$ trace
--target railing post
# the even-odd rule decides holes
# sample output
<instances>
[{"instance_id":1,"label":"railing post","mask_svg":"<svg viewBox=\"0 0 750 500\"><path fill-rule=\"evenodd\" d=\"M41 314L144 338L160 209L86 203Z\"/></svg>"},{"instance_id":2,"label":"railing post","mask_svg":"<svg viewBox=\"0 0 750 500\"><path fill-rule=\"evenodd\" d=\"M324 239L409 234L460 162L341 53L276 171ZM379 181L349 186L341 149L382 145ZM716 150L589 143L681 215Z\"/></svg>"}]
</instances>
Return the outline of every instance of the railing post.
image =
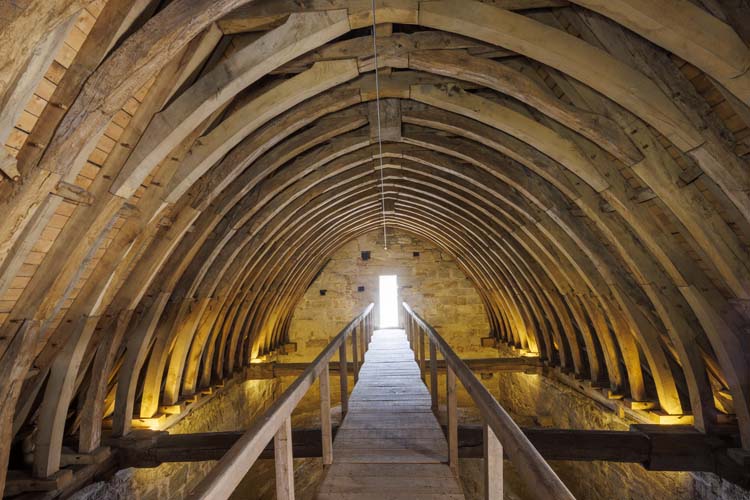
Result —
<instances>
[{"instance_id":1,"label":"railing post","mask_svg":"<svg viewBox=\"0 0 750 500\"><path fill-rule=\"evenodd\" d=\"M411 346L412 327L411 318L407 318L405 326L406 326L407 340L410 346Z\"/></svg>"},{"instance_id":2,"label":"railing post","mask_svg":"<svg viewBox=\"0 0 750 500\"><path fill-rule=\"evenodd\" d=\"M410 317L410 326L411 324L410 333L411 331L410 340L410 347L414 353L415 361L418 357L418 351L416 347L417 343L416 341L417 333L419 327Z\"/></svg>"},{"instance_id":3,"label":"railing post","mask_svg":"<svg viewBox=\"0 0 750 500\"><path fill-rule=\"evenodd\" d=\"M446 364L447 412L448 435L449 457L449 467L453 470L455 477L458 477L458 430L457 407L456 382L456 376L452 368Z\"/></svg>"},{"instance_id":4,"label":"railing post","mask_svg":"<svg viewBox=\"0 0 750 500\"><path fill-rule=\"evenodd\" d=\"M419 363L420 375L423 381L427 380L426 379L425 360L425 333L423 329L419 327L418 331L419 355Z\"/></svg>"},{"instance_id":5,"label":"railing post","mask_svg":"<svg viewBox=\"0 0 750 500\"><path fill-rule=\"evenodd\" d=\"M358 380L359 364L358 341L358 332L359 326L355 326L351 334L352 354L353 374L354 380L355 385Z\"/></svg>"},{"instance_id":6,"label":"railing post","mask_svg":"<svg viewBox=\"0 0 750 500\"><path fill-rule=\"evenodd\" d=\"M494 432L486 423L483 423L484 482L485 500L501 500L503 496L503 447Z\"/></svg>"},{"instance_id":7,"label":"railing post","mask_svg":"<svg viewBox=\"0 0 750 500\"><path fill-rule=\"evenodd\" d=\"M366 318L365 339L366 346L365 350L369 350L369 345L371 341L371 317L368 313L368 315Z\"/></svg>"},{"instance_id":8,"label":"railing post","mask_svg":"<svg viewBox=\"0 0 750 500\"><path fill-rule=\"evenodd\" d=\"M322 456L324 465L331 465L333 462L332 439L331 407L330 398L330 383L328 366L327 363L319 378L320 389L321 421Z\"/></svg>"},{"instance_id":9,"label":"railing post","mask_svg":"<svg viewBox=\"0 0 750 500\"><path fill-rule=\"evenodd\" d=\"M339 349L339 364L341 400L341 407L342 419L348 411L348 372L346 346L346 338L344 338Z\"/></svg>"},{"instance_id":10,"label":"railing post","mask_svg":"<svg viewBox=\"0 0 750 500\"><path fill-rule=\"evenodd\" d=\"M369 315L365 320L362 331L362 339L363 343L362 350L362 362L364 363L365 359L365 355L369 348Z\"/></svg>"},{"instance_id":11,"label":"railing post","mask_svg":"<svg viewBox=\"0 0 750 500\"><path fill-rule=\"evenodd\" d=\"M287 417L282 423L274 437L274 454L275 460L276 482L277 500L294 500L295 496L292 442L291 417Z\"/></svg>"},{"instance_id":12,"label":"railing post","mask_svg":"<svg viewBox=\"0 0 750 500\"><path fill-rule=\"evenodd\" d=\"M485 441L486 492L487 498L502 498L502 473L503 448L507 447L510 459L519 475L528 486L533 489L536 498L574 500L573 495L507 412L440 335L405 304L404 308L410 314L417 325L424 328L430 339L442 354L445 361L446 369L447 415L449 464L454 475L458 478L458 424L456 379L459 379L478 409L489 431L485 431Z\"/></svg>"},{"instance_id":13,"label":"railing post","mask_svg":"<svg viewBox=\"0 0 750 500\"><path fill-rule=\"evenodd\" d=\"M367 339L367 347L369 350L370 346L370 342L372 342L372 313L371 313L367 315L367 333L366 331Z\"/></svg>"},{"instance_id":14,"label":"railing post","mask_svg":"<svg viewBox=\"0 0 750 500\"><path fill-rule=\"evenodd\" d=\"M407 341L411 344L411 319L412 318L408 317L405 320L405 332L407 337Z\"/></svg>"},{"instance_id":15,"label":"railing post","mask_svg":"<svg viewBox=\"0 0 750 500\"><path fill-rule=\"evenodd\" d=\"M429 343L430 363L430 384L432 403L432 411L437 412L439 403L438 394L438 383L437 360L437 349L435 343L430 339Z\"/></svg>"}]
</instances>

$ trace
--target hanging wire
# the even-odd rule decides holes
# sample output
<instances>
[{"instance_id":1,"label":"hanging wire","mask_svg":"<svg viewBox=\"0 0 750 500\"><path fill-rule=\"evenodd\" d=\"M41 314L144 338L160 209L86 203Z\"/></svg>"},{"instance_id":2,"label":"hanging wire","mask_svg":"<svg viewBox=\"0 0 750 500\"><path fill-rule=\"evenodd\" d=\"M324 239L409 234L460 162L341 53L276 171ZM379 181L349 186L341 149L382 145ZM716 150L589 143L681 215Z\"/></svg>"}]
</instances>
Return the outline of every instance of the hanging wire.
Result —
<instances>
[{"instance_id":1,"label":"hanging wire","mask_svg":"<svg viewBox=\"0 0 750 500\"><path fill-rule=\"evenodd\" d=\"M381 128L380 95L379 80L378 57L376 39L376 9L375 0L372 0L372 35L375 72L376 109L377 113L377 132L379 153L380 175L380 187L383 225L384 241L384 250L387 250L386 205L385 207L384 184L383 151L382 143Z\"/></svg>"}]
</instances>

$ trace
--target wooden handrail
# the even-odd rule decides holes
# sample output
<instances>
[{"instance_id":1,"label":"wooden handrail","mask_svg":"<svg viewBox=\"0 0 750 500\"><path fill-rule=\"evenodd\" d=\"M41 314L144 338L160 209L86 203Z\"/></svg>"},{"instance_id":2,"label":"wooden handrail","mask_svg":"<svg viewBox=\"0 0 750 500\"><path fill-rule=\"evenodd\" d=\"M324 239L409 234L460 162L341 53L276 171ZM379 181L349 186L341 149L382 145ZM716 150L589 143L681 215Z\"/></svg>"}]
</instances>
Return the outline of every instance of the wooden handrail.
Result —
<instances>
[{"instance_id":1,"label":"wooden handrail","mask_svg":"<svg viewBox=\"0 0 750 500\"><path fill-rule=\"evenodd\" d=\"M503 450L515 467L524 482L528 485L533 496L540 499L575 499L572 494L506 411L476 377L471 370L455 353L446 341L425 321L404 302L402 306L413 322L406 325L415 324L426 333L430 340L442 354L448 368L448 385L450 394L451 379L453 374L460 381L476 405L486 425L494 434L501 445L500 454ZM449 414L449 429L458 425L455 419L452 423ZM497 460L493 455L488 459ZM502 464L500 460L500 471Z\"/></svg>"},{"instance_id":2,"label":"wooden handrail","mask_svg":"<svg viewBox=\"0 0 750 500\"><path fill-rule=\"evenodd\" d=\"M325 371L326 378L328 363L338 349L345 353L346 339L363 320L370 328L372 321L365 321L375 305L371 303L341 331L315 359L310 365L241 437L227 452L217 464L189 495L189 499L208 499L215 500L229 498L271 440L275 438L275 443L283 443L291 453L291 443L288 436L290 432L288 422L293 411L317 378ZM277 453L277 480L279 476L279 456L283 453ZM287 474L293 474L293 470L280 471ZM346 377L346 370L342 369L341 377ZM282 460L291 460L285 454ZM342 393L342 401L346 398Z\"/></svg>"}]
</instances>

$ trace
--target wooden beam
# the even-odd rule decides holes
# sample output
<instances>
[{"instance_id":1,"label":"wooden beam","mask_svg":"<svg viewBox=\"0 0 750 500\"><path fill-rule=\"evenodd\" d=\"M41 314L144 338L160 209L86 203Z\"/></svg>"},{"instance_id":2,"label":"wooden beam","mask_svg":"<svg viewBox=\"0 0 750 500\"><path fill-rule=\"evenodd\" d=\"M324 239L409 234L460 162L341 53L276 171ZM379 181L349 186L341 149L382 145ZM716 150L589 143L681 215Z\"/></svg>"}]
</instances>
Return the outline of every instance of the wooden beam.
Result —
<instances>
[{"instance_id":1,"label":"wooden beam","mask_svg":"<svg viewBox=\"0 0 750 500\"><path fill-rule=\"evenodd\" d=\"M294 470L292 444L291 416L289 416L283 422L274 436L274 450L277 500L294 500L295 496L294 481Z\"/></svg>"},{"instance_id":2,"label":"wooden beam","mask_svg":"<svg viewBox=\"0 0 750 500\"><path fill-rule=\"evenodd\" d=\"M726 455L736 444L732 431L710 435L698 432L690 426L634 425L627 431L522 427L523 432L546 460L591 461L602 461L626 463L639 463L649 470L694 471L717 472L717 457ZM163 463L217 460L241 437L242 431L209 433L169 434L164 432L140 431L129 437L104 440L106 444L121 453L121 467L156 467ZM320 428L303 428L292 430L293 452L296 458L322 457ZM461 458L483 458L483 426L473 425L458 425L458 451ZM273 444L269 443L260 455L260 459L274 459ZM735 480L743 475L738 463ZM333 426L333 436L337 433L339 427ZM750 473L745 473L750 480Z\"/></svg>"},{"instance_id":3,"label":"wooden beam","mask_svg":"<svg viewBox=\"0 0 750 500\"><path fill-rule=\"evenodd\" d=\"M17 159L5 150L5 148L0 148L0 171L1 171L12 180L16 181L20 180L20 174L17 168Z\"/></svg>"},{"instance_id":4,"label":"wooden beam","mask_svg":"<svg viewBox=\"0 0 750 500\"><path fill-rule=\"evenodd\" d=\"M112 187L113 193L126 198L132 195L146 176L199 124L243 89L273 69L312 48L316 47L350 30L345 13L339 11L311 13L293 15L286 23L258 39L220 64L183 93L151 122Z\"/></svg>"},{"instance_id":5,"label":"wooden beam","mask_svg":"<svg viewBox=\"0 0 750 500\"><path fill-rule=\"evenodd\" d=\"M494 58L515 56L514 52L501 50L492 45L463 36L445 32L433 31L422 31L414 33L395 33L385 37L377 37L378 63L382 70L397 68L408 69L411 55L423 52L442 51L446 52L461 51L482 58ZM335 60L349 58L356 58L360 72L374 71L374 63L372 39L369 35L330 43L300 57L276 69L271 73L297 73L309 68L313 63L325 60Z\"/></svg>"},{"instance_id":6,"label":"wooden beam","mask_svg":"<svg viewBox=\"0 0 750 500\"><path fill-rule=\"evenodd\" d=\"M487 425L483 425L483 439L484 485L484 496L485 500L503 500L504 476L503 449L502 445L495 434Z\"/></svg>"},{"instance_id":7,"label":"wooden beam","mask_svg":"<svg viewBox=\"0 0 750 500\"><path fill-rule=\"evenodd\" d=\"M524 357L464 359L464 361L472 370L482 372L523 372L536 373L542 366L541 360L537 357ZM271 362L267 363L253 363L246 368L248 380L254 380L271 379L277 377L299 376L308 367L310 363L290 363ZM330 373L335 374L339 372L339 363L334 361L329 364ZM439 358L436 363L438 372L445 373L445 361Z\"/></svg>"},{"instance_id":8,"label":"wooden beam","mask_svg":"<svg viewBox=\"0 0 750 500\"><path fill-rule=\"evenodd\" d=\"M447 436L449 453L448 454L448 463L455 477L459 478L458 445L458 424L456 376L454 370L447 366L446 381L447 415L448 426L447 427Z\"/></svg>"},{"instance_id":9,"label":"wooden beam","mask_svg":"<svg viewBox=\"0 0 750 500\"><path fill-rule=\"evenodd\" d=\"M400 100L396 99L381 99L379 110L377 101L371 101L368 105L368 117L370 125L370 133L371 141L377 142L379 136L383 142L389 141L396 142L401 142L401 108Z\"/></svg>"},{"instance_id":10,"label":"wooden beam","mask_svg":"<svg viewBox=\"0 0 750 500\"><path fill-rule=\"evenodd\" d=\"M73 480L73 473L70 469L57 471L54 475L43 479L33 477L24 471L9 470L3 495L8 496L18 495L22 493L37 492L53 492L67 487Z\"/></svg>"},{"instance_id":11,"label":"wooden beam","mask_svg":"<svg viewBox=\"0 0 750 500\"><path fill-rule=\"evenodd\" d=\"M0 29L0 60L5 61L0 69L0 148L4 145L32 96L78 17L78 12L86 2L79 0L37 0L16 6L12 4L3 6L3 25ZM16 167L6 162L0 162L5 173L14 178L13 171Z\"/></svg>"},{"instance_id":12,"label":"wooden beam","mask_svg":"<svg viewBox=\"0 0 750 500\"><path fill-rule=\"evenodd\" d=\"M212 470L190 493L189 498L198 499L228 498L258 458L267 444L276 433L285 420L290 419L293 411L319 375L325 368L337 349L342 348L345 353L345 342L347 337L365 316L371 313L374 304L370 304L362 313L351 321L329 344L316 358L309 368L286 389L279 399L274 402L266 411L235 443Z\"/></svg>"},{"instance_id":13,"label":"wooden beam","mask_svg":"<svg viewBox=\"0 0 750 500\"><path fill-rule=\"evenodd\" d=\"M570 104L559 98L546 87L510 65L472 55L466 51L430 50L432 51L415 51L409 55L408 68L451 77L478 84L508 95L525 103L573 130L585 136L628 165L642 160L643 156L622 128L604 114L590 112Z\"/></svg>"},{"instance_id":14,"label":"wooden beam","mask_svg":"<svg viewBox=\"0 0 750 500\"><path fill-rule=\"evenodd\" d=\"M333 437L333 427L331 421L330 381L330 374L329 370L324 369L319 376L320 404L321 416L320 415L321 427L321 449L324 466L333 464L333 447L332 443Z\"/></svg>"},{"instance_id":15,"label":"wooden beam","mask_svg":"<svg viewBox=\"0 0 750 500\"><path fill-rule=\"evenodd\" d=\"M112 0L107 2L97 17L96 21L77 52L73 61L68 68L49 99L49 105L45 106L27 140L27 144L19 153L18 159L24 173L28 174L28 169L37 164L45 151L45 145L49 144L58 126L78 95L84 82L97 68L105 58L124 31L130 28L147 6L149 0Z\"/></svg>"},{"instance_id":16,"label":"wooden beam","mask_svg":"<svg viewBox=\"0 0 750 500\"><path fill-rule=\"evenodd\" d=\"M682 150L690 150L704 142L699 132L688 123L685 117L665 93L643 74L622 63L604 51L564 32L538 22L528 17L479 2L470 2L470 6L443 0L420 4L419 24L477 38L517 52L568 74L606 95L641 117L663 133Z\"/></svg>"},{"instance_id":17,"label":"wooden beam","mask_svg":"<svg viewBox=\"0 0 750 500\"><path fill-rule=\"evenodd\" d=\"M4 381L0 387L0 489L5 488L5 480L13 438L13 418L18 396L21 391L26 371L31 362L31 354L38 335L38 325L28 320L21 323L13 323L7 326L5 331L12 332L12 339L2 355L0 355L0 380ZM14 331L9 327L15 327Z\"/></svg>"},{"instance_id":18,"label":"wooden beam","mask_svg":"<svg viewBox=\"0 0 750 500\"><path fill-rule=\"evenodd\" d=\"M261 30L266 30L281 23L292 13L316 10L347 8L356 13L371 8L369 0L276 0L272 1L260 1L237 9L220 21L219 25L226 35ZM499 7L515 10L535 9L567 6L568 2L564 0L493 0L493 3ZM379 23L388 23L399 22L399 19L392 19L393 14L387 11L385 5L399 5L399 2L378 2L376 14ZM407 6L412 2L412 10L415 2L400 1L401 6Z\"/></svg>"},{"instance_id":19,"label":"wooden beam","mask_svg":"<svg viewBox=\"0 0 750 500\"><path fill-rule=\"evenodd\" d=\"M715 17L699 6L687 0L663 0L656 2L645 0L571 0L576 4L604 15L696 66L717 80L738 98L745 102L750 102L750 50L734 30L727 24Z\"/></svg>"}]
</instances>

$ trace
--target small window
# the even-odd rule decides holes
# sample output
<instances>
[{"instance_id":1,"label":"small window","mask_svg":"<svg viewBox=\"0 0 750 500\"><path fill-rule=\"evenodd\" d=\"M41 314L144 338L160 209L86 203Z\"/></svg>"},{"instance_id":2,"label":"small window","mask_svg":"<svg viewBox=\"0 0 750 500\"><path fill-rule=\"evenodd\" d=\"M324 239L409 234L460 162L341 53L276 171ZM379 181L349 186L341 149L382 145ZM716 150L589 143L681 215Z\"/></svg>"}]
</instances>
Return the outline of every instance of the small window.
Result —
<instances>
[{"instance_id":1,"label":"small window","mask_svg":"<svg viewBox=\"0 0 750 500\"><path fill-rule=\"evenodd\" d=\"M320 296L325 296L327 292L327 290L325 289L321 289L319 290Z\"/></svg>"},{"instance_id":2,"label":"small window","mask_svg":"<svg viewBox=\"0 0 750 500\"><path fill-rule=\"evenodd\" d=\"M420 252L418 251L414 251L413 253L413 257L418 257L420 256Z\"/></svg>"},{"instance_id":3,"label":"small window","mask_svg":"<svg viewBox=\"0 0 750 500\"><path fill-rule=\"evenodd\" d=\"M360 286L362 285L358 286L357 291L360 292L364 292L365 290L365 286Z\"/></svg>"},{"instance_id":4,"label":"small window","mask_svg":"<svg viewBox=\"0 0 750 500\"><path fill-rule=\"evenodd\" d=\"M369 251L362 251L361 254L361 259L364 261L366 261L370 259L371 252Z\"/></svg>"}]
</instances>

